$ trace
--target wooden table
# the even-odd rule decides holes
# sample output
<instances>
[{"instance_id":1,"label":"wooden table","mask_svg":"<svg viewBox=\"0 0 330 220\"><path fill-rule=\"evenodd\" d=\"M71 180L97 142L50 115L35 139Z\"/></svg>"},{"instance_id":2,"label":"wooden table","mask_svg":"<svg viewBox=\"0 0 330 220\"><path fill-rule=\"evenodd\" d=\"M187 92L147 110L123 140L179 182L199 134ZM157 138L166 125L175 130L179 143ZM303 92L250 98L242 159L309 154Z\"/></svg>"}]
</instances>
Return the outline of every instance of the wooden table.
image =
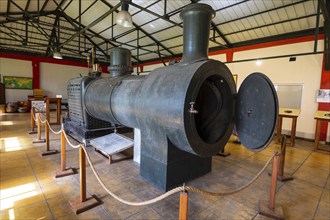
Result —
<instances>
[{"instance_id":1,"label":"wooden table","mask_svg":"<svg viewBox=\"0 0 330 220\"><path fill-rule=\"evenodd\" d=\"M283 118L291 118L292 120L291 130L290 141L290 145L293 147L295 144L296 126L297 124L297 119L300 113L300 109L293 109L283 108L279 108L279 112L277 130L277 142L280 142L281 139L282 127Z\"/></svg>"},{"instance_id":2,"label":"wooden table","mask_svg":"<svg viewBox=\"0 0 330 220\"><path fill-rule=\"evenodd\" d=\"M317 122L316 126L315 139L314 150L317 151L321 152L325 152L329 153L330 151L322 149L319 149L320 134L321 130L321 123L324 122L330 122L330 111L317 111L314 117L314 120L315 118Z\"/></svg>"},{"instance_id":3,"label":"wooden table","mask_svg":"<svg viewBox=\"0 0 330 220\"><path fill-rule=\"evenodd\" d=\"M50 124L59 124L57 125L61 124L61 98L45 98L46 106L46 118ZM56 123L51 123L50 118L50 103L55 103L57 107L56 108L57 117L56 118Z\"/></svg>"}]
</instances>

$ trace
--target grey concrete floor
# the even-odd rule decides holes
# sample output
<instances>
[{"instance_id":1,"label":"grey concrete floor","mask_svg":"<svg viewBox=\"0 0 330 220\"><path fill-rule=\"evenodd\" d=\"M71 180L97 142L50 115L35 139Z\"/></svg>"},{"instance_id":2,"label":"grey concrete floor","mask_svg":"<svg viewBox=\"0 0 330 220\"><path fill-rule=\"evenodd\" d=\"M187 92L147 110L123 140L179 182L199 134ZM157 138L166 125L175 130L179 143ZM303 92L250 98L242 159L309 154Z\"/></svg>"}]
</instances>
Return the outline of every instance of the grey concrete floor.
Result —
<instances>
[{"instance_id":1,"label":"grey concrete floor","mask_svg":"<svg viewBox=\"0 0 330 220\"><path fill-rule=\"evenodd\" d=\"M32 144L32 140L36 139L36 134L28 135L30 115L22 113L0 115L1 172L0 177L0 219L178 219L179 205L179 194L173 195L157 203L148 206L134 207L119 202L106 193L99 184L91 170L88 164L87 169L87 187L88 195L95 195L101 200L103 204L76 216L70 209L68 200L79 197L79 174L55 179L53 171L60 168L60 154L40 157L38 152L45 149L45 144ZM287 148L285 174L294 176L294 180L289 182L278 182L276 197L276 207L283 207L285 219L330 219L330 155L312 151L313 143L308 141L296 140L296 146ZM273 143L266 149L258 153L248 151L241 145L233 144L234 137L226 146L226 150L232 154L228 157L213 156L212 172L186 184L214 192L225 192L244 185L255 176L274 152L279 151L280 145ZM217 197L194 193L189 193L189 219L269 219L258 214L258 201L269 199L270 179L267 173L272 169L270 164L266 170L254 184L242 191L232 195ZM109 165L107 160L91 148L87 148L96 169L109 189L120 197L130 201L143 201L163 194L139 175L139 166L131 160L124 161ZM78 168L78 150L67 147L67 167ZM50 134L51 149L60 150L60 135ZM59 125L51 127L55 130L61 129Z\"/></svg>"}]
</instances>

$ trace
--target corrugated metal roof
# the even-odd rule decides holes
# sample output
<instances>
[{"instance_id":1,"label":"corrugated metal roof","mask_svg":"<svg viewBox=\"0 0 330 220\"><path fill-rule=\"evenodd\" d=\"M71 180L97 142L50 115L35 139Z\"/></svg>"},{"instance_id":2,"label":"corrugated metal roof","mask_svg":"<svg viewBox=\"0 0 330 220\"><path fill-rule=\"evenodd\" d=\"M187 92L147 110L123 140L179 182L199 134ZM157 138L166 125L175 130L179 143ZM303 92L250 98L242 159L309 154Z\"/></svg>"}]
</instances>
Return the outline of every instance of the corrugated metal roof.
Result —
<instances>
[{"instance_id":1,"label":"corrugated metal roof","mask_svg":"<svg viewBox=\"0 0 330 220\"><path fill-rule=\"evenodd\" d=\"M116 0L0 0L0 48L9 51L20 51L32 54L51 56L55 48L59 47L66 59L80 59L85 60L86 54L90 52L92 47L96 48L98 60L108 62L108 54L112 47L121 46L131 50L133 62L144 62L165 57L172 57L181 56L183 51L182 22L179 15L182 9L188 4L192 4L190 0L177 1L171 0L132 0L129 4L129 11L132 15L134 25L130 28L124 28L116 24L114 20L120 9L119 5L122 1ZM273 40L280 36L288 37L315 33L317 16L319 16L321 32L324 22L324 17L322 13L318 14L318 0L281 0L271 1L249 0L201 0L202 3L209 4L216 11L216 15L212 22L209 45L211 50L230 48L252 42L256 43L265 39ZM118 7L113 13L109 13L116 5Z\"/></svg>"}]
</instances>

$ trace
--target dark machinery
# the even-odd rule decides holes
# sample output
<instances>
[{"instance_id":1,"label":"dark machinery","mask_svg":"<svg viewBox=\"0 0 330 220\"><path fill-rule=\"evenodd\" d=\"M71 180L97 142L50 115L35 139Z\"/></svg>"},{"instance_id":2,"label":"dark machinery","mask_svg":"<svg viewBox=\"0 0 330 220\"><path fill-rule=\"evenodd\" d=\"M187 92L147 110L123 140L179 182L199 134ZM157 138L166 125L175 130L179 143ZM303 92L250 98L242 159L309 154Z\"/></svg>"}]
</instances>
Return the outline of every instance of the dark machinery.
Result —
<instances>
[{"instance_id":1,"label":"dark machinery","mask_svg":"<svg viewBox=\"0 0 330 220\"><path fill-rule=\"evenodd\" d=\"M180 14L184 24L184 45L183 60L179 63L154 70L147 77L135 76L130 76L127 71L115 72L114 77L91 81L86 87L84 95L85 112L94 117L114 124L118 124L141 129L141 155L140 174L161 189L166 190L187 181L205 174L211 171L211 157L223 149L229 139L235 123L242 143L251 150L260 150L267 146L273 135L277 119L277 111L278 107L276 93L269 79L262 74L256 73L251 75L244 81L238 94L236 93L235 84L230 70L221 62L208 59L208 47L210 23L215 14L213 9L209 5L196 3L186 7Z\"/></svg>"},{"instance_id":2,"label":"dark machinery","mask_svg":"<svg viewBox=\"0 0 330 220\"><path fill-rule=\"evenodd\" d=\"M88 84L96 80L100 80L101 73L98 69L96 64L93 67L94 70L89 73L89 76L76 78L69 80L67 88L68 98L68 116L64 120L64 126L65 130L76 136L77 138L86 143L90 139L102 136L111 133L116 129L120 133L130 132L132 129L120 125L112 124L107 121L101 120L90 115L86 110L84 99L85 99L85 90ZM130 74L132 71L130 51L120 48L115 48L111 50L111 64L112 64L109 68L112 74L112 76L116 76L116 74L124 72L126 74Z\"/></svg>"}]
</instances>

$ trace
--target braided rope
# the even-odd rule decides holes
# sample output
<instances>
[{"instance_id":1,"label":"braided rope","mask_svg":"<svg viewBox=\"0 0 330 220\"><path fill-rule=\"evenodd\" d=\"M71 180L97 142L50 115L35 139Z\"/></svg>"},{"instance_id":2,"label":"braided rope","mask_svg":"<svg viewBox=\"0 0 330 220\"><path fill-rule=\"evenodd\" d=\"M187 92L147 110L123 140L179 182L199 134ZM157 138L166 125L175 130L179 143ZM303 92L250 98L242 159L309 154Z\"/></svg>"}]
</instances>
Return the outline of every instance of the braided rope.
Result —
<instances>
[{"instance_id":1,"label":"braided rope","mask_svg":"<svg viewBox=\"0 0 330 220\"><path fill-rule=\"evenodd\" d=\"M45 123L48 121L47 119L43 120L42 119L40 116L40 115L39 113L38 117L43 125Z\"/></svg>"},{"instance_id":2,"label":"braided rope","mask_svg":"<svg viewBox=\"0 0 330 220\"><path fill-rule=\"evenodd\" d=\"M110 195L117 200L125 204L134 206L138 206L149 205L155 203L164 199L165 198L178 192L185 191L195 192L207 195L214 196L221 196L233 194L239 192L248 187L258 179L265 170L269 164L276 154L275 152L269 159L264 166L254 178L246 184L236 189L226 192L218 192L220 193L211 192L197 188L198 187L189 186L185 186L185 183L182 187L177 187L159 196L152 199L141 202L131 202L123 199L119 197L108 189L100 177L92 163L88 153L85 146L81 145L86 155L86 157L95 176L104 190Z\"/></svg>"},{"instance_id":3,"label":"braided rope","mask_svg":"<svg viewBox=\"0 0 330 220\"><path fill-rule=\"evenodd\" d=\"M35 122L37 122L37 119L35 117L35 113L37 112L34 112L34 114L31 112L32 117Z\"/></svg>"},{"instance_id":4,"label":"braided rope","mask_svg":"<svg viewBox=\"0 0 330 220\"><path fill-rule=\"evenodd\" d=\"M223 196L237 193L245 189L255 182L261 175L265 170L277 153L274 153L268 160L264 166L257 174L254 178L244 185L233 190L226 192L220 192L218 193L206 191L192 186L186 186L186 191L196 192L212 196Z\"/></svg>"},{"instance_id":5,"label":"braided rope","mask_svg":"<svg viewBox=\"0 0 330 220\"><path fill-rule=\"evenodd\" d=\"M63 132L66 140L71 147L74 148L78 148L82 146L82 144L75 145L70 142L67 136L67 135L63 129L60 131Z\"/></svg>"},{"instance_id":6,"label":"braided rope","mask_svg":"<svg viewBox=\"0 0 330 220\"><path fill-rule=\"evenodd\" d=\"M163 194L152 199L140 202L133 202L125 200L121 198L109 190L104 183L93 165L88 152L86 148L83 144L73 145L69 140L66 133L62 127L60 131L56 132L52 129L47 119L41 123L46 122L50 129L54 134L59 134L63 132L66 140L71 147L76 148L82 147L86 155L86 157L95 176L102 187L107 193L120 202L128 205L135 206L140 206L149 205L160 201L178 192L187 191L200 193L205 195L214 196L221 196L233 194L237 193L245 189L255 182L261 175L265 170L269 164L272 160L279 153L274 153L268 160L264 166L257 174L254 178L244 185L233 190L226 192L212 192L208 191L192 186L188 186L184 185L180 187L177 187ZM38 118L42 121L39 114Z\"/></svg>"},{"instance_id":7,"label":"braided rope","mask_svg":"<svg viewBox=\"0 0 330 220\"><path fill-rule=\"evenodd\" d=\"M114 198L119 201L125 204L133 206L142 206L152 204L162 200L167 197L181 191L183 191L183 187L178 187L171 190L159 196L149 200L141 202L131 202L123 199L118 196L112 192L107 188L97 172L94 167L92 163L88 153L85 147L86 146L81 145L86 155L86 157L95 176L101 185L104 190Z\"/></svg>"},{"instance_id":8,"label":"braided rope","mask_svg":"<svg viewBox=\"0 0 330 220\"><path fill-rule=\"evenodd\" d=\"M51 127L49 122L48 121L47 119L46 122L48 126L52 133L56 134L60 134L63 130L63 128L62 128L58 131L54 131Z\"/></svg>"}]
</instances>

